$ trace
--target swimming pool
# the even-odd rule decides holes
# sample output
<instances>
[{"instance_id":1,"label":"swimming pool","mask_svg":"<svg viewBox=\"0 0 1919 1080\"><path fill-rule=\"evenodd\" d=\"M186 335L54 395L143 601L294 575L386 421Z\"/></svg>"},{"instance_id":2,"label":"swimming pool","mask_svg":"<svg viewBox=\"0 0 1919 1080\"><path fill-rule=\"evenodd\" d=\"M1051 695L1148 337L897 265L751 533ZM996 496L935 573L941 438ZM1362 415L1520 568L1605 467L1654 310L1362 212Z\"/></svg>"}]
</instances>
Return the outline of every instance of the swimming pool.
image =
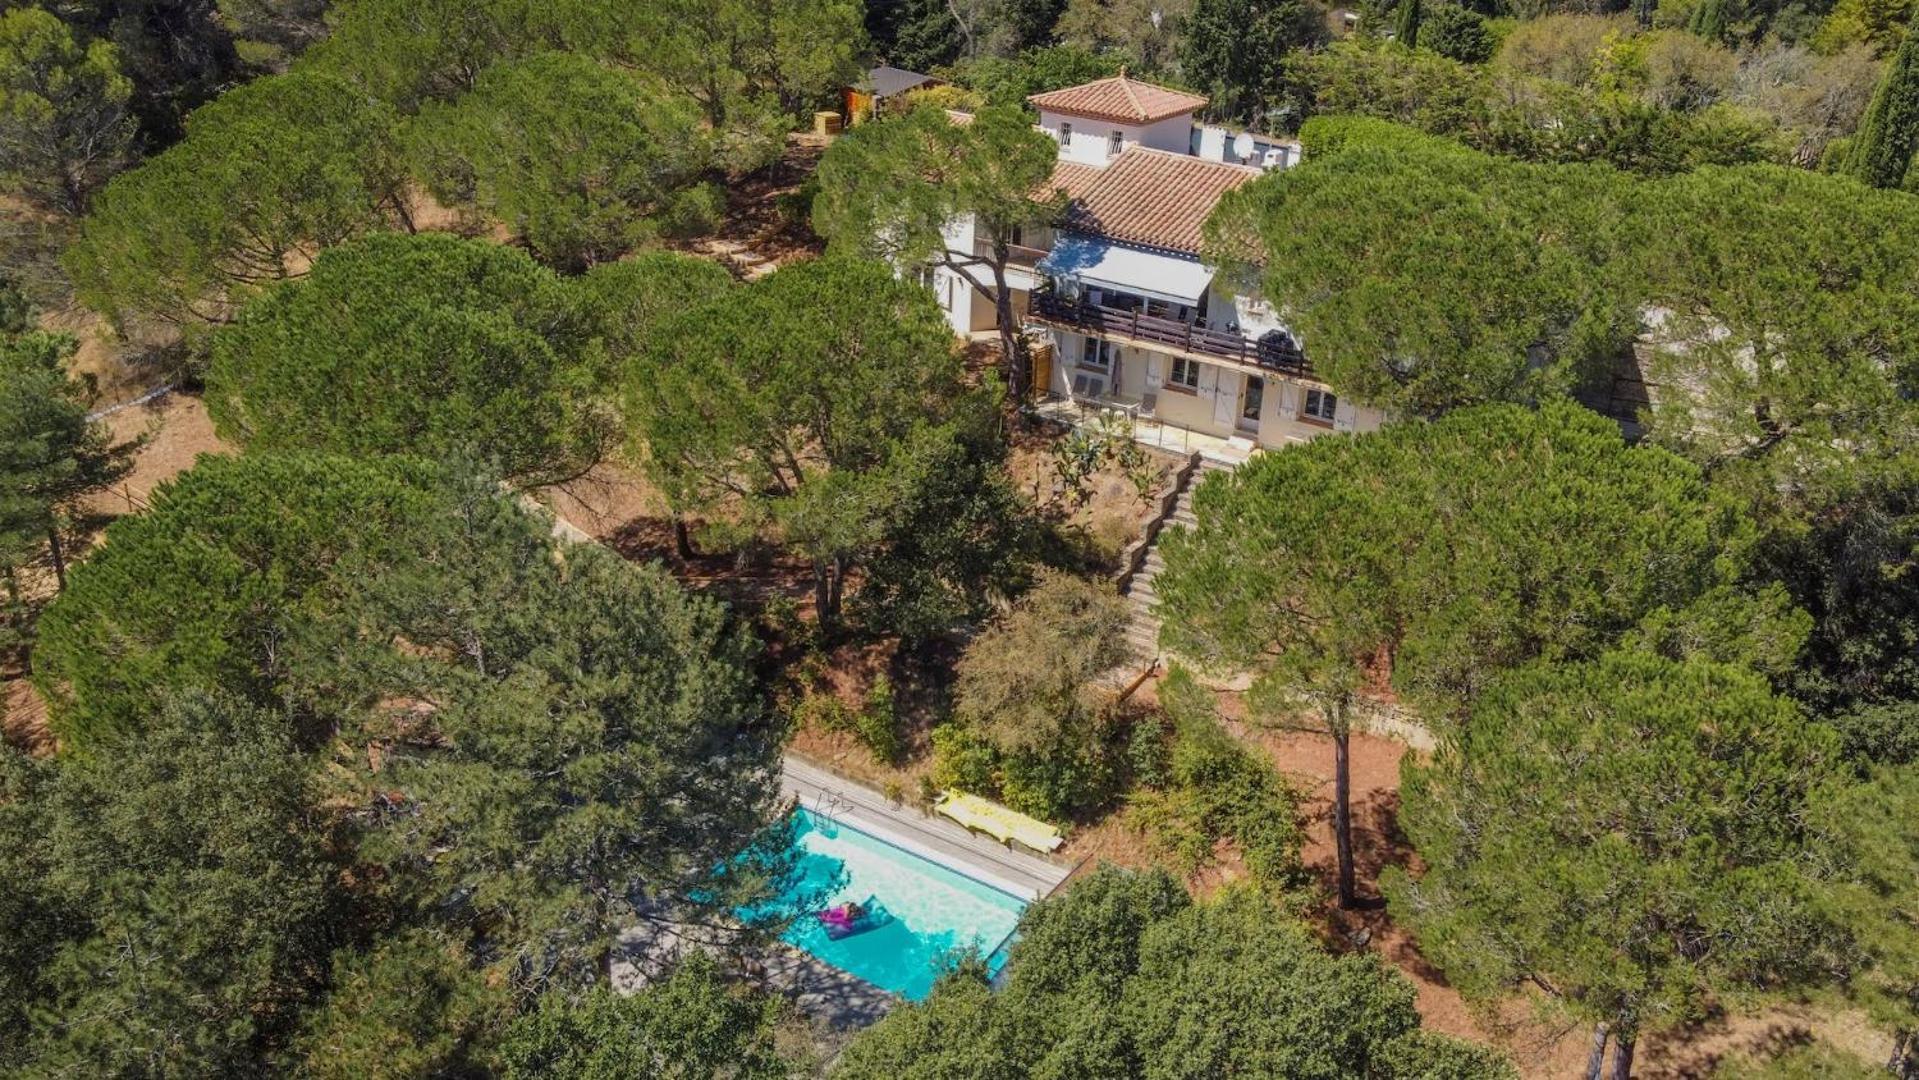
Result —
<instances>
[{"instance_id":1,"label":"swimming pool","mask_svg":"<svg viewBox=\"0 0 1919 1080\"><path fill-rule=\"evenodd\" d=\"M892 918L873 928L834 941L811 912L798 912L782 939L828 964L912 1001L926 997L949 955L966 948L986 958L989 971L996 973L1005 961L1005 948L1028 902L984 884L843 823L828 820L801 808L794 812L793 843L799 848L799 878L788 897L814 896L830 888L828 906L874 898ZM741 911L742 917L753 918L755 911Z\"/></svg>"}]
</instances>

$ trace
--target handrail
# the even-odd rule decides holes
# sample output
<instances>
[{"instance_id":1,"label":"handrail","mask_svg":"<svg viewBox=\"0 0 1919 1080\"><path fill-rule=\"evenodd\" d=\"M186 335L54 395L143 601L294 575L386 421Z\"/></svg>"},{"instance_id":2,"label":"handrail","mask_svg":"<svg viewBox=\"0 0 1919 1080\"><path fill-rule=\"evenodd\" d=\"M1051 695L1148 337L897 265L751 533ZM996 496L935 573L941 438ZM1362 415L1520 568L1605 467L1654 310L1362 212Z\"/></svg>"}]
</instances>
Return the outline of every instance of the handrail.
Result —
<instances>
[{"instance_id":1,"label":"handrail","mask_svg":"<svg viewBox=\"0 0 1919 1080\"><path fill-rule=\"evenodd\" d=\"M1008 244L1008 265L1022 268L1032 269L1049 254L1049 250L1016 244ZM975 254L982 258L992 258L992 244L987 240L982 238L975 241Z\"/></svg>"},{"instance_id":2,"label":"handrail","mask_svg":"<svg viewBox=\"0 0 1919 1080\"><path fill-rule=\"evenodd\" d=\"M1138 309L1121 309L1042 292L1034 294L1029 314L1040 319L1060 322L1099 334L1121 336L1146 343L1170 346L1186 352L1208 355L1285 373L1310 377L1311 365L1290 338L1252 339L1238 333L1215 330L1201 325L1149 315Z\"/></svg>"}]
</instances>

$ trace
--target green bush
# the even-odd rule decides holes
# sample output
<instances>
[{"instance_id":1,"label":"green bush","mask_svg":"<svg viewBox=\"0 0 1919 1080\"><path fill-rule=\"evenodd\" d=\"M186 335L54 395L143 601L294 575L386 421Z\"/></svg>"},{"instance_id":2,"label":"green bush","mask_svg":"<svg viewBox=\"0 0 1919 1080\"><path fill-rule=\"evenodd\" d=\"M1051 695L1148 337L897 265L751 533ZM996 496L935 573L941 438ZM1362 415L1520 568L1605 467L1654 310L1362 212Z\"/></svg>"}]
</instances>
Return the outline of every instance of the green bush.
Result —
<instances>
[{"instance_id":1,"label":"green bush","mask_svg":"<svg viewBox=\"0 0 1919 1080\"><path fill-rule=\"evenodd\" d=\"M1173 734L1171 722L1162 714L1154 713L1135 721L1129 734L1126 755L1133 783L1148 788L1163 788L1172 781L1171 751Z\"/></svg>"},{"instance_id":2,"label":"green bush","mask_svg":"<svg viewBox=\"0 0 1919 1080\"><path fill-rule=\"evenodd\" d=\"M931 740L936 755L932 778L937 787L987 795L998 795L999 781L997 755L991 745L958 723L947 723L932 729Z\"/></svg>"},{"instance_id":3,"label":"green bush","mask_svg":"<svg viewBox=\"0 0 1919 1080\"><path fill-rule=\"evenodd\" d=\"M1137 791L1130 800L1132 822L1161 856L1169 860L1184 875L1190 876L1206 864L1213 852L1215 840L1205 829L1204 812L1198 793L1182 787Z\"/></svg>"},{"instance_id":4,"label":"green bush","mask_svg":"<svg viewBox=\"0 0 1919 1080\"><path fill-rule=\"evenodd\" d=\"M997 800L1022 813L1052 821L1068 820L1106 803L1115 793L1123 770L1116 755L1103 751L1087 752L1077 740L1049 749L1003 750L961 724L949 723L933 730L932 741L936 758L932 781L942 788L954 788Z\"/></svg>"},{"instance_id":5,"label":"green bush","mask_svg":"<svg viewBox=\"0 0 1919 1080\"><path fill-rule=\"evenodd\" d=\"M1161 785L1133 796L1134 822L1189 874L1204 865L1221 839L1239 846L1248 871L1263 884L1283 884L1298 876L1302 831L1294 792L1268 761L1247 748L1220 726L1202 689L1181 671L1161 691L1175 730ZM1135 743L1147 725L1135 728Z\"/></svg>"},{"instance_id":6,"label":"green bush","mask_svg":"<svg viewBox=\"0 0 1919 1080\"><path fill-rule=\"evenodd\" d=\"M1108 802L1116 792L1120 775L1118 764L1103 738L1070 741L1050 751L1004 753L1001 763L1001 795L1006 804L1023 813L1053 821L1067 820L1096 809Z\"/></svg>"},{"instance_id":7,"label":"green bush","mask_svg":"<svg viewBox=\"0 0 1919 1080\"><path fill-rule=\"evenodd\" d=\"M1496 41L1480 15L1454 4L1437 4L1425 13L1419 35L1419 44L1453 60L1479 65L1490 60L1496 50Z\"/></svg>"},{"instance_id":8,"label":"green bush","mask_svg":"<svg viewBox=\"0 0 1919 1080\"><path fill-rule=\"evenodd\" d=\"M881 674L868 691L861 710L853 719L854 731L861 741L881 761L890 764L898 760L902 749L893 684L887 676Z\"/></svg>"},{"instance_id":9,"label":"green bush","mask_svg":"<svg viewBox=\"0 0 1919 1080\"><path fill-rule=\"evenodd\" d=\"M725 207L724 193L718 185L709 182L695 185L679 193L665 208L660 218L660 227L663 234L670 237L685 239L709 234L717 228L724 215Z\"/></svg>"},{"instance_id":10,"label":"green bush","mask_svg":"<svg viewBox=\"0 0 1919 1080\"><path fill-rule=\"evenodd\" d=\"M852 731L855 726L855 714L833 694L816 692L808 690L792 707L790 713L792 721L799 726L813 726L826 731L839 732Z\"/></svg>"}]
</instances>

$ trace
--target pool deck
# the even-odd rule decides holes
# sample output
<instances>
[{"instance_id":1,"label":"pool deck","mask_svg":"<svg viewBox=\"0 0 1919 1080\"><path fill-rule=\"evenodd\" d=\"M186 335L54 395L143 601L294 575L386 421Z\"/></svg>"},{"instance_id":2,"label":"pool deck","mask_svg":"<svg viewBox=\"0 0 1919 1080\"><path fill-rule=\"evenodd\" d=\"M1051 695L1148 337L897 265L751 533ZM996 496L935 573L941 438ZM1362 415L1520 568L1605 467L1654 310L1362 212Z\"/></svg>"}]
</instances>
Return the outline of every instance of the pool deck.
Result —
<instances>
[{"instance_id":1,"label":"pool deck","mask_svg":"<svg viewBox=\"0 0 1919 1080\"><path fill-rule=\"evenodd\" d=\"M972 832L945 817L893 804L878 792L788 754L784 761L781 791L815 815L846 824L997 889L1029 901L1045 898L1071 874L1071 865L1011 848Z\"/></svg>"},{"instance_id":2,"label":"pool deck","mask_svg":"<svg viewBox=\"0 0 1919 1080\"><path fill-rule=\"evenodd\" d=\"M1050 895L1072 872L1067 864L1012 849L972 833L948 819L894 805L879 792L788 755L781 776L782 793L815 814L850 826L1010 894L1032 901ZM802 1012L836 1032L849 1033L871 1026L899 1004L900 998L780 941L746 958L756 980L793 1001ZM668 971L686 951L698 949L722 956L729 954L722 935L700 928L643 921L621 933L611 965L613 985L624 993L636 990Z\"/></svg>"}]
</instances>

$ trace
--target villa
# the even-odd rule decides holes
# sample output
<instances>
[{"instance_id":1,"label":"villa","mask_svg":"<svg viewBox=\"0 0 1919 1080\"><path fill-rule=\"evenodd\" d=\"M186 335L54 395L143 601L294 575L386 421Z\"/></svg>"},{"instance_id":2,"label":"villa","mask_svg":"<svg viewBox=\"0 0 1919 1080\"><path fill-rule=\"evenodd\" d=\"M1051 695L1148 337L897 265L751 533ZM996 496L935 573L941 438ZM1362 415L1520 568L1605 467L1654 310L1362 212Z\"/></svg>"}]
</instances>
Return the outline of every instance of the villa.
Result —
<instances>
[{"instance_id":1,"label":"villa","mask_svg":"<svg viewBox=\"0 0 1919 1080\"><path fill-rule=\"evenodd\" d=\"M1131 79L1121 75L1030 97L1042 129L1056 140L1059 157L1050 185L1069 200L1059 221L1019 237L1007 281L1029 337L1038 340L1033 384L1047 399L1040 411L1061 414L1092 409L1117 410L1140 420L1155 441L1235 462L1258 447L1279 447L1332 431L1371 431L1385 419L1381 411L1342 400L1312 373L1308 343L1300 341L1261 297L1240 290L1201 258L1202 226L1222 196L1266 171L1298 164L1298 145L1195 122L1207 98ZM995 304L954 272L940 268L927 277L955 331L965 336L995 329ZM970 218L951 223L946 238L951 251L971 255L977 242Z\"/></svg>"}]
</instances>

